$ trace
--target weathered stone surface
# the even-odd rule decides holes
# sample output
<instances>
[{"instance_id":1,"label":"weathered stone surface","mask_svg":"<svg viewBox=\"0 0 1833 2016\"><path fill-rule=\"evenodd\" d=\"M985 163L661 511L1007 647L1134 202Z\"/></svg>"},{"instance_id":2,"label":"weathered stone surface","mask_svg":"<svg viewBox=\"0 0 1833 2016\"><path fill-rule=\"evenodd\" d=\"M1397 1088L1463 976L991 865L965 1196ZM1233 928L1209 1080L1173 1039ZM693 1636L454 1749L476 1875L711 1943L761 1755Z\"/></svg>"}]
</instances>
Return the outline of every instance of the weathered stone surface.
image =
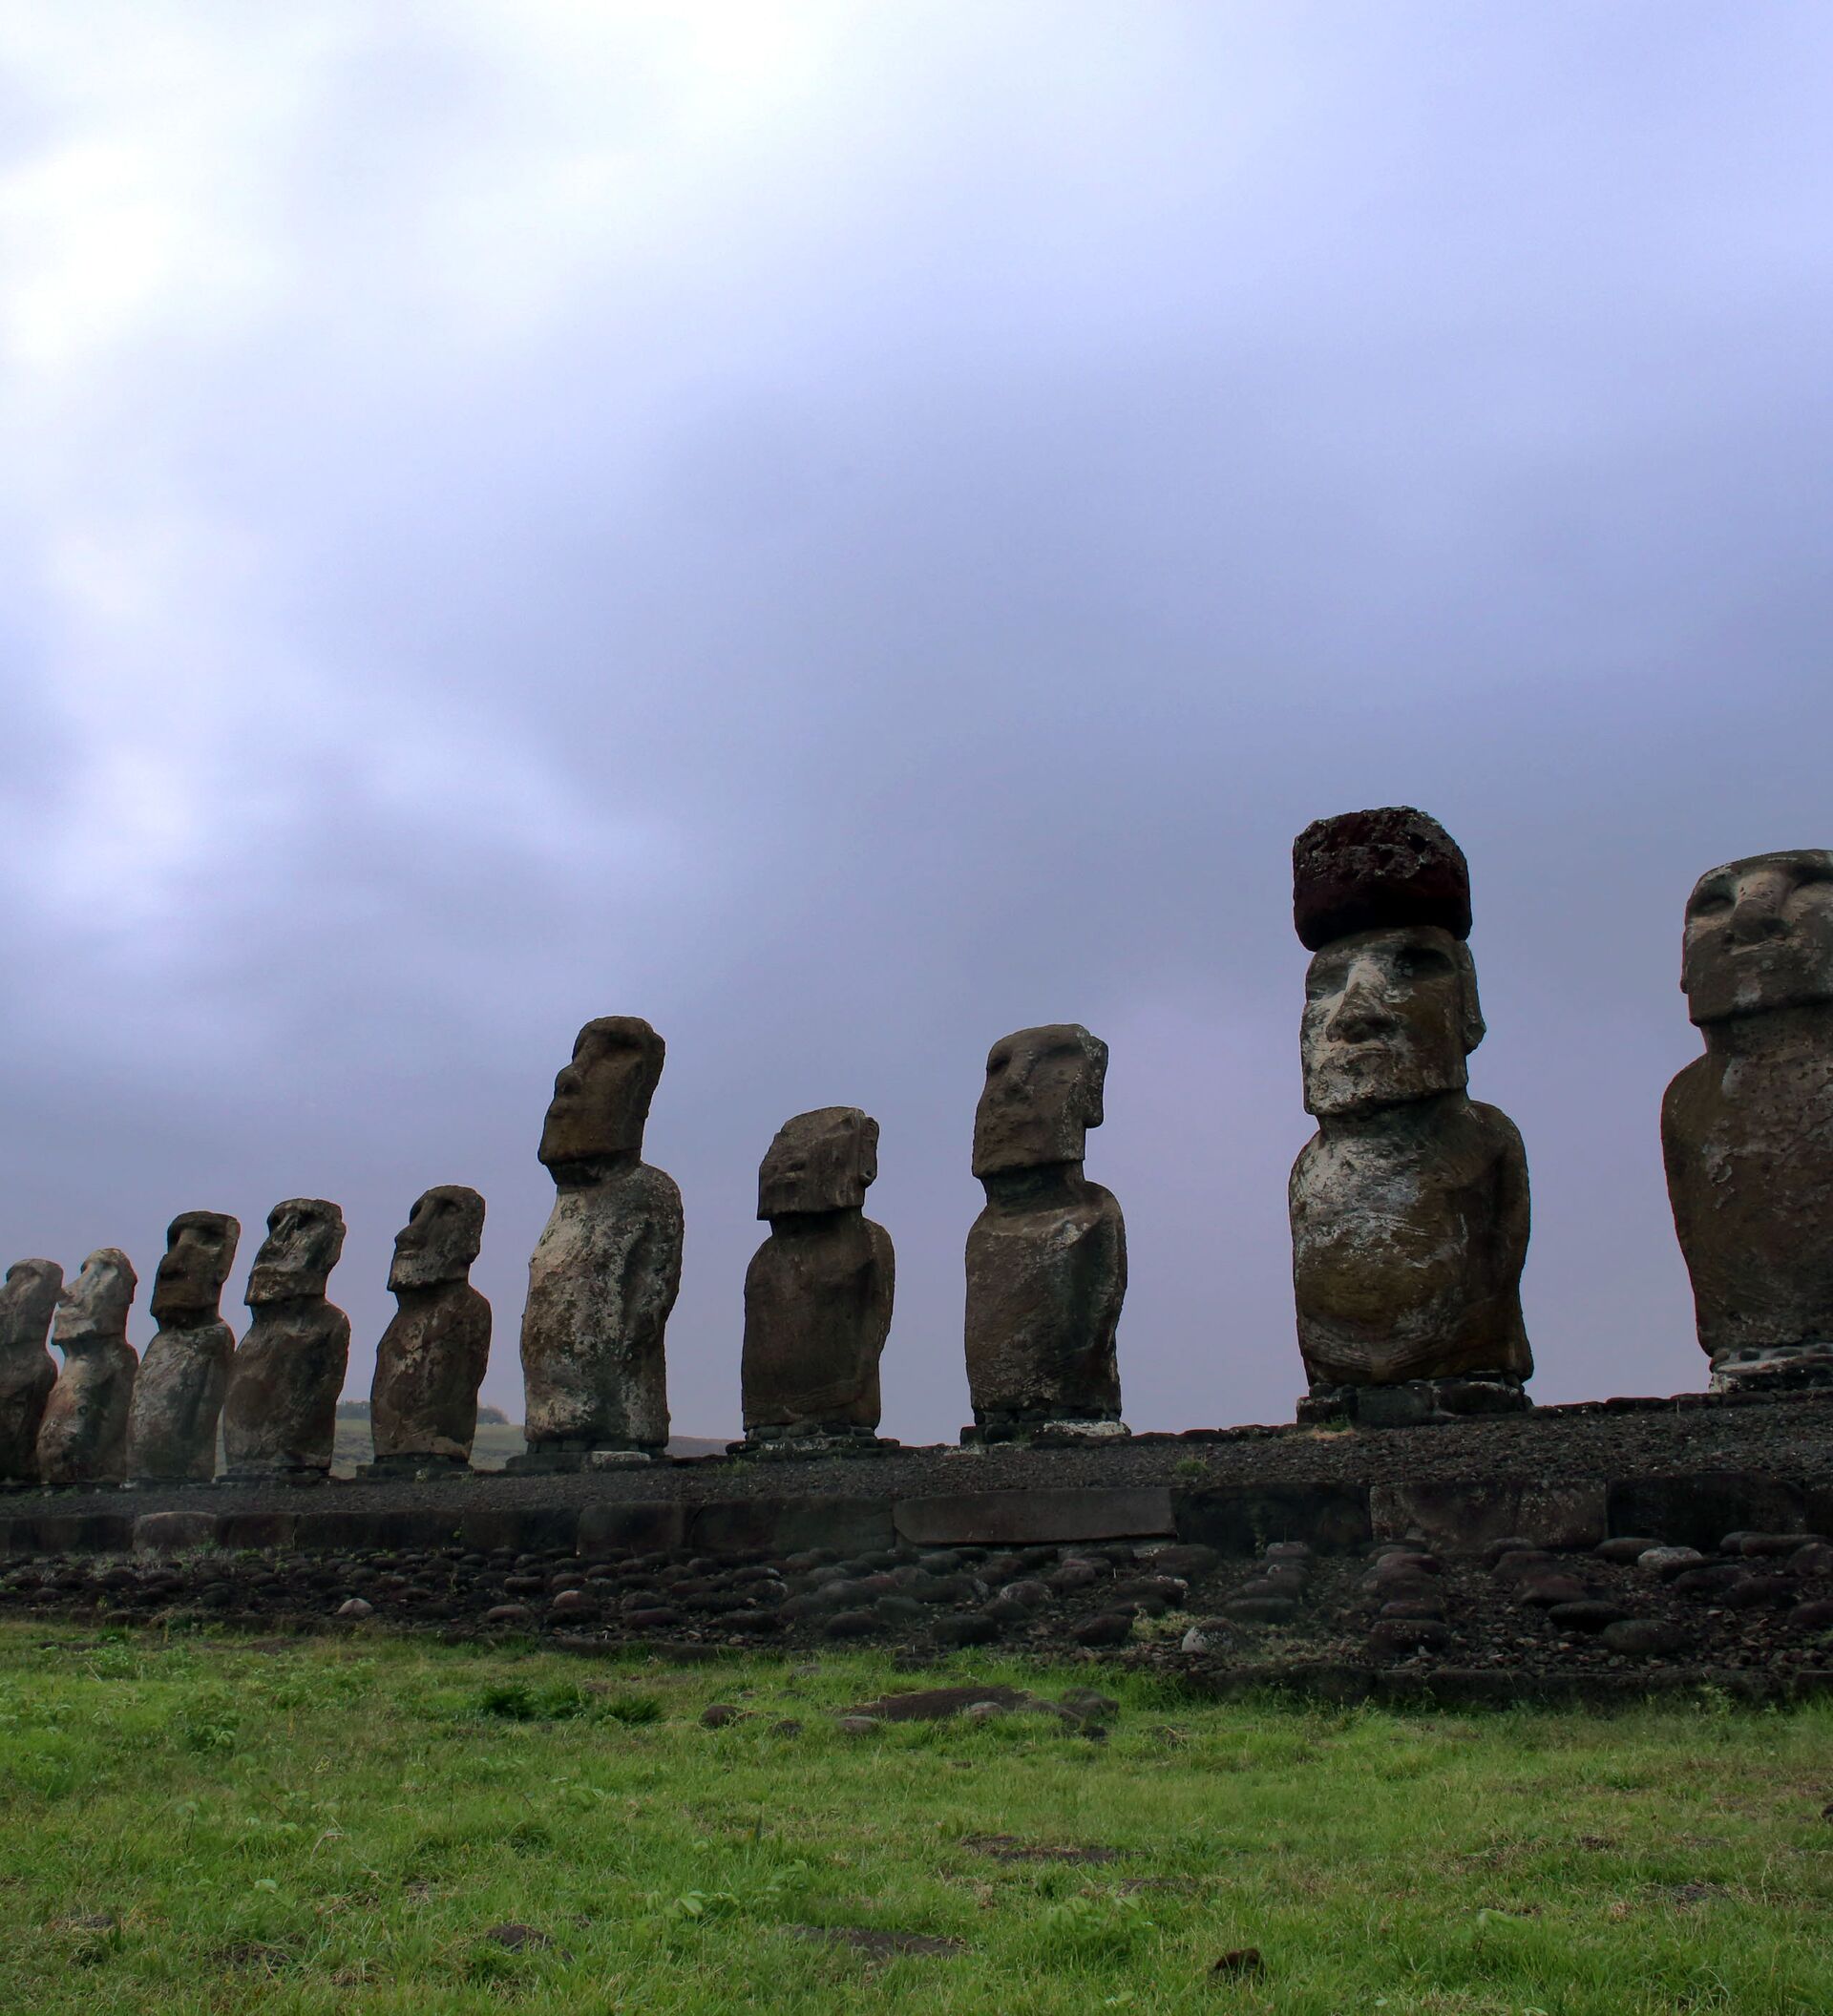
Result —
<instances>
[{"instance_id":1,"label":"weathered stone surface","mask_svg":"<svg viewBox=\"0 0 1833 2016\"><path fill-rule=\"evenodd\" d=\"M674 1551L686 1548L689 1507L678 1501L608 1502L584 1508L579 1516L577 1544L581 1557Z\"/></svg>"},{"instance_id":2,"label":"weathered stone surface","mask_svg":"<svg viewBox=\"0 0 1833 2016\"><path fill-rule=\"evenodd\" d=\"M1107 1046L1077 1024L1022 1030L993 1045L975 1122L974 1167L988 1200L967 1240L966 1362L976 1425L996 1432L1053 1422L1118 1421L1121 1402L1115 1336L1127 1281L1126 1226L1116 1200L1083 1175L1085 1128L1101 1125Z\"/></svg>"},{"instance_id":3,"label":"weathered stone surface","mask_svg":"<svg viewBox=\"0 0 1833 2016\"><path fill-rule=\"evenodd\" d=\"M1518 1536L1539 1547L1569 1548L1596 1546L1607 1532L1607 1486L1604 1479L1546 1480L1499 1478L1482 1481L1458 1480L1376 1483L1369 1490L1369 1512L1377 1540L1421 1533L1430 1544L1449 1551L1477 1552L1503 1537Z\"/></svg>"},{"instance_id":4,"label":"weathered stone surface","mask_svg":"<svg viewBox=\"0 0 1833 2016\"><path fill-rule=\"evenodd\" d=\"M1301 1040L1306 1106L1319 1126L1294 1165L1289 1189L1298 1334L1314 1401L1352 1388L1481 1376L1513 1386L1532 1372L1518 1292L1530 1224L1527 1163L1518 1131L1501 1111L1468 1099L1466 1057L1484 1036L1473 964L1462 938L1441 922L1387 922L1317 942L1307 976ZM1369 892L1369 913L1382 918L1411 914L1385 882ZM1359 915L1336 895L1318 916ZM1397 808L1391 817L1401 825L1420 816Z\"/></svg>"},{"instance_id":5,"label":"weathered stone surface","mask_svg":"<svg viewBox=\"0 0 1833 2016\"><path fill-rule=\"evenodd\" d=\"M787 1438L873 1436L880 1418L879 1362L892 1319L895 1266L889 1234L863 1215L864 1192L877 1174L878 1124L857 1108L832 1107L797 1115L780 1129L760 1167L758 1214L772 1229L750 1262L746 1278L742 1382L744 1421L748 1439L764 1441Z\"/></svg>"},{"instance_id":6,"label":"weathered stone surface","mask_svg":"<svg viewBox=\"0 0 1833 2016\"><path fill-rule=\"evenodd\" d=\"M1468 871L1464 853L1437 821L1412 808L1389 807L1341 814L1314 822L1294 842L1294 918L1299 941L1312 952L1357 933L1408 926L1435 926L1461 939L1468 936L1472 922Z\"/></svg>"},{"instance_id":7,"label":"weathered stone surface","mask_svg":"<svg viewBox=\"0 0 1833 2016\"><path fill-rule=\"evenodd\" d=\"M896 1532L905 1542L917 1545L1018 1545L1149 1537L1176 1533L1169 1492L1162 1487L1109 1489L1092 1487L994 1491L898 1500L894 1508Z\"/></svg>"},{"instance_id":8,"label":"weathered stone surface","mask_svg":"<svg viewBox=\"0 0 1833 2016\"><path fill-rule=\"evenodd\" d=\"M1713 870L1695 885L1685 915L1681 982L1706 1051L1673 1080L1662 1102L1662 1142L1672 1208L1694 1289L1698 1340L1710 1357L1716 1389L1833 1380L1833 850L1802 850L1752 856Z\"/></svg>"},{"instance_id":9,"label":"weathered stone surface","mask_svg":"<svg viewBox=\"0 0 1833 2016\"><path fill-rule=\"evenodd\" d=\"M45 1341L63 1285L61 1266L49 1260L28 1259L11 1264L0 1288L0 1482L35 1482L38 1479L36 1444L45 1408L58 1373Z\"/></svg>"},{"instance_id":10,"label":"weathered stone surface","mask_svg":"<svg viewBox=\"0 0 1833 2016\"><path fill-rule=\"evenodd\" d=\"M688 1544L708 1554L765 1549L786 1554L820 1546L855 1555L891 1547L895 1540L891 1501L880 1498L820 1497L814 1498L755 1498L701 1503L691 1508Z\"/></svg>"},{"instance_id":11,"label":"weathered stone surface","mask_svg":"<svg viewBox=\"0 0 1833 2016\"><path fill-rule=\"evenodd\" d=\"M220 1295L235 1258L241 1228L234 1217L210 1211L187 1211L175 1218L168 1228L167 1249L157 1270L150 1308L160 1327L147 1348L134 1389L128 1436L128 1476L137 1480L209 1480L216 1471L218 1428L237 1340L219 1313Z\"/></svg>"},{"instance_id":12,"label":"weathered stone surface","mask_svg":"<svg viewBox=\"0 0 1833 2016\"><path fill-rule=\"evenodd\" d=\"M232 1360L222 1417L226 1467L231 1476L256 1477L329 1470L332 1456L336 1406L348 1366L349 1329L348 1317L325 1297L329 1274L341 1256L346 1228L339 1208L324 1199L288 1199L268 1214L267 1234L251 1270L244 1299L255 1315Z\"/></svg>"},{"instance_id":13,"label":"weathered stone surface","mask_svg":"<svg viewBox=\"0 0 1833 2016\"><path fill-rule=\"evenodd\" d=\"M1738 1530L1781 1530L1804 1524L1804 1493L1788 1480L1761 1473L1697 1471L1612 1480L1608 1493L1608 1522L1612 1536L1656 1534L1665 1542L1714 1551L1727 1533Z\"/></svg>"},{"instance_id":14,"label":"weathered stone surface","mask_svg":"<svg viewBox=\"0 0 1833 2016\"><path fill-rule=\"evenodd\" d=\"M480 1248L486 1205L480 1193L462 1186L439 1186L426 1191L412 1208L409 1223L397 1235L389 1284L399 1307L378 1345L371 1393L371 1437L377 1460L468 1462L476 1426L477 1394L488 1361L492 1320L490 1303L467 1279Z\"/></svg>"},{"instance_id":15,"label":"weathered stone surface","mask_svg":"<svg viewBox=\"0 0 1833 2016\"><path fill-rule=\"evenodd\" d=\"M557 1203L533 1256L521 1334L526 1438L537 1460L544 1449L661 1450L668 1437L664 1334L680 1282L684 1217L678 1188L668 1176L639 1160L649 1105L664 1064L664 1043L648 1023L637 1018L614 1017L591 1021L579 1033L571 1062L558 1074L538 1153L557 1185Z\"/></svg>"},{"instance_id":16,"label":"weathered stone surface","mask_svg":"<svg viewBox=\"0 0 1833 2016\"><path fill-rule=\"evenodd\" d=\"M219 1522L216 1515L206 1512L168 1511L144 1515L133 1522L133 1546L137 1552L177 1552L219 1544Z\"/></svg>"},{"instance_id":17,"label":"weathered stone surface","mask_svg":"<svg viewBox=\"0 0 1833 2016\"><path fill-rule=\"evenodd\" d=\"M1272 1483L1184 1490L1172 1493L1175 1531L1180 1541L1203 1544L1227 1556L1254 1554L1272 1543L1302 1541L1320 1553L1351 1552L1371 1539L1368 1487L1355 1484Z\"/></svg>"},{"instance_id":18,"label":"weathered stone surface","mask_svg":"<svg viewBox=\"0 0 1833 2016\"><path fill-rule=\"evenodd\" d=\"M102 1248L86 1258L78 1278L62 1291L53 1318L53 1342L64 1353L64 1364L45 1407L37 1442L39 1476L48 1484L119 1482L125 1480L128 1419L138 1359L124 1334L137 1277L124 1251Z\"/></svg>"}]
</instances>

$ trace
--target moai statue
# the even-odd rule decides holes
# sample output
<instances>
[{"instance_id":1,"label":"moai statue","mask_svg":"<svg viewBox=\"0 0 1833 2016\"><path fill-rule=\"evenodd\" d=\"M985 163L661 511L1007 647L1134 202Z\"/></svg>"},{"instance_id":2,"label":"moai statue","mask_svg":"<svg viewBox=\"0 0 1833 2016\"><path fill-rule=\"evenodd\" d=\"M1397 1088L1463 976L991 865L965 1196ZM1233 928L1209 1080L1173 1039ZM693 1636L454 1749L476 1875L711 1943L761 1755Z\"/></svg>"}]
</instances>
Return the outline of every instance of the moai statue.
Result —
<instances>
[{"instance_id":1,"label":"moai statue","mask_svg":"<svg viewBox=\"0 0 1833 2016\"><path fill-rule=\"evenodd\" d=\"M335 1412L347 1370L350 1332L348 1316L326 1299L328 1276L341 1256L346 1228L338 1206L323 1199L290 1199L276 1206L267 1217L267 1234L250 1272L244 1298L254 1319L234 1354L223 1410L224 1455L230 1478L323 1477L328 1474L333 1453Z\"/></svg>"},{"instance_id":2,"label":"moai statue","mask_svg":"<svg viewBox=\"0 0 1833 2016\"><path fill-rule=\"evenodd\" d=\"M399 1308L378 1345L369 1413L377 1471L468 1464L476 1425L477 1393L487 1366L492 1326L491 1305L467 1278L480 1248L486 1203L477 1191L462 1186L439 1186L425 1192L414 1205L408 1225L398 1233L388 1283Z\"/></svg>"},{"instance_id":3,"label":"moai statue","mask_svg":"<svg viewBox=\"0 0 1833 2016\"><path fill-rule=\"evenodd\" d=\"M1669 1084L1662 1106L1662 1142L1671 1204L1695 1295L1698 1341L1711 1359L1713 1390L1761 1390L1833 1383L1833 850L1767 853L1729 863L1699 878L1685 914L1681 983L1706 1049Z\"/></svg>"},{"instance_id":4,"label":"moai statue","mask_svg":"<svg viewBox=\"0 0 1833 2016\"><path fill-rule=\"evenodd\" d=\"M966 1240L965 1353L975 1423L962 1439L991 1441L1037 1434L1124 1437L1115 1334L1127 1280L1124 1218L1112 1194L1084 1177L1085 1130L1102 1124L1107 1046L1077 1023L1022 1029L992 1046L975 1123L973 1171L983 1185L987 1201Z\"/></svg>"},{"instance_id":5,"label":"moai statue","mask_svg":"<svg viewBox=\"0 0 1833 2016\"><path fill-rule=\"evenodd\" d=\"M150 1308L159 1327L147 1349L135 1385L128 1436L128 1477L132 1481L208 1480L215 1475L218 1429L236 1345L235 1334L220 1314L220 1297L237 1251L241 1227L235 1217L210 1211L186 1211L170 1223L166 1251L157 1270Z\"/></svg>"},{"instance_id":6,"label":"moai statue","mask_svg":"<svg viewBox=\"0 0 1833 2016\"><path fill-rule=\"evenodd\" d=\"M1519 1131L1500 1110L1468 1099L1466 1058L1485 1033L1466 938L1471 919L1467 868L1460 849L1435 821L1409 808L1386 808L1317 821L1295 841L1295 924L1311 953L1301 1030L1304 1102L1318 1129L1297 1157L1288 1186L1298 1338L1311 1391L1299 1419L1348 1416L1369 1423L1401 1423L1524 1409L1532 1363L1518 1295L1529 1228L1528 1176Z\"/></svg>"},{"instance_id":7,"label":"moai statue","mask_svg":"<svg viewBox=\"0 0 1833 2016\"><path fill-rule=\"evenodd\" d=\"M614 1016L588 1022L576 1040L571 1062L558 1075L538 1153L558 1187L554 1209L533 1255L521 1334L527 1454L506 1467L528 1470L581 1469L645 1460L664 1450L668 1434L664 1332L679 1288L683 1237L681 1194L670 1177L640 1160L644 1125L665 1057L664 1041L645 1020Z\"/></svg>"},{"instance_id":8,"label":"moai statue","mask_svg":"<svg viewBox=\"0 0 1833 2016\"><path fill-rule=\"evenodd\" d=\"M742 1389L746 1447L766 1453L876 1452L880 1413L879 1362L892 1319L895 1270L892 1243L884 1228L863 1216L865 1191L877 1176L878 1124L857 1108L832 1107L797 1115L779 1130L760 1166L758 1217L770 1223L770 1234L754 1255L746 1275Z\"/></svg>"},{"instance_id":9,"label":"moai statue","mask_svg":"<svg viewBox=\"0 0 1833 2016\"><path fill-rule=\"evenodd\" d=\"M36 1483L39 1480L36 1444L44 1411L58 1373L45 1342L63 1284L62 1269L56 1262L29 1258L9 1267L0 1292L0 1485Z\"/></svg>"},{"instance_id":10,"label":"moai statue","mask_svg":"<svg viewBox=\"0 0 1833 2016\"><path fill-rule=\"evenodd\" d=\"M45 1408L37 1441L38 1473L46 1485L119 1483L125 1480L127 1429L138 1357L126 1340L126 1322L137 1285L137 1276L124 1251L102 1248L86 1258L77 1279L64 1288L56 1305L52 1340L64 1354L64 1363Z\"/></svg>"}]
</instances>

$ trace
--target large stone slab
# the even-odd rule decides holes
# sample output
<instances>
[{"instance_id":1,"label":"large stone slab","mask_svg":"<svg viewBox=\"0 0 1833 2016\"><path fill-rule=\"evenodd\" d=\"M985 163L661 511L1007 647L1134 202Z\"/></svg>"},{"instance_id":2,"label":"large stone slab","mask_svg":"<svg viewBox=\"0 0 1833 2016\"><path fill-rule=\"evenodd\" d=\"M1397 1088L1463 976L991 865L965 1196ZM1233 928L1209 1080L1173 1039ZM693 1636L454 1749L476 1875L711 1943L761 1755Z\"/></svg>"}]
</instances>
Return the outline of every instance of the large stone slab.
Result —
<instances>
[{"instance_id":1,"label":"large stone slab","mask_svg":"<svg viewBox=\"0 0 1833 2016\"><path fill-rule=\"evenodd\" d=\"M135 1521L132 1535L134 1549L138 1552L171 1552L219 1544L219 1520L214 1513L188 1511L168 1511L145 1515Z\"/></svg>"},{"instance_id":2,"label":"large stone slab","mask_svg":"<svg viewBox=\"0 0 1833 2016\"><path fill-rule=\"evenodd\" d=\"M643 1501L591 1505L579 1512L576 1548L581 1556L656 1553L685 1549L688 1544L688 1506L681 1502L665 1501Z\"/></svg>"},{"instance_id":3,"label":"large stone slab","mask_svg":"<svg viewBox=\"0 0 1833 2016\"><path fill-rule=\"evenodd\" d=\"M1452 1552L1477 1551L1492 1540L1519 1536L1551 1549L1594 1546L1606 1537L1608 1486L1602 1478L1567 1480L1501 1478L1483 1481L1456 1480L1377 1483L1370 1487L1369 1511L1374 1539L1399 1539L1415 1530L1423 1532L1436 1549Z\"/></svg>"},{"instance_id":4,"label":"large stone slab","mask_svg":"<svg viewBox=\"0 0 1833 2016\"><path fill-rule=\"evenodd\" d=\"M1367 1486L1332 1483L1269 1483L1180 1491L1172 1493L1178 1539L1210 1545L1228 1555L1252 1555L1273 1541L1299 1539L1322 1552L1351 1552L1372 1538Z\"/></svg>"},{"instance_id":5,"label":"large stone slab","mask_svg":"<svg viewBox=\"0 0 1833 2016\"><path fill-rule=\"evenodd\" d=\"M1767 1473L1727 1472L1688 1473L1612 1480L1609 1487L1608 1517L1612 1535L1646 1535L1672 1544L1690 1545L1711 1552L1727 1533L1742 1529L1774 1532L1804 1530L1808 1497L1800 1487Z\"/></svg>"},{"instance_id":6,"label":"large stone slab","mask_svg":"<svg viewBox=\"0 0 1833 2016\"><path fill-rule=\"evenodd\" d=\"M916 1545L981 1544L1011 1545L1155 1537L1175 1532L1170 1492L1161 1486L1130 1489L1097 1488L988 1491L896 1501L893 1510L898 1537Z\"/></svg>"},{"instance_id":7,"label":"large stone slab","mask_svg":"<svg viewBox=\"0 0 1833 2016\"><path fill-rule=\"evenodd\" d=\"M885 1499L827 1497L805 1499L756 1498L699 1504L690 1509L689 1545L709 1553L759 1550L790 1553L815 1548L830 1548L842 1553L871 1552L891 1547L895 1542L891 1502Z\"/></svg>"}]
</instances>

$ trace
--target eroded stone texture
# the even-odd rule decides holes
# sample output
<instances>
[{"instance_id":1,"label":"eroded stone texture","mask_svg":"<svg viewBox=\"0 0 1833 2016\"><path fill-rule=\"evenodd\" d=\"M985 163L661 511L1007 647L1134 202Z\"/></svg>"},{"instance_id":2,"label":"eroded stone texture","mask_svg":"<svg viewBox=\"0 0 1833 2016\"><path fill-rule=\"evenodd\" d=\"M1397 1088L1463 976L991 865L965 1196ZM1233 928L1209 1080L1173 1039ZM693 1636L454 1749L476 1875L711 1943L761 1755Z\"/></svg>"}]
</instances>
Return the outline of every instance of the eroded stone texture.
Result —
<instances>
[{"instance_id":1,"label":"eroded stone texture","mask_svg":"<svg viewBox=\"0 0 1833 2016\"><path fill-rule=\"evenodd\" d=\"M125 1480L127 1427L138 1358L126 1339L126 1325L138 1279L124 1251L102 1248L86 1258L78 1277L62 1290L53 1319L53 1339L65 1360L46 1405L37 1441L38 1473L46 1484L119 1482Z\"/></svg>"},{"instance_id":2,"label":"eroded stone texture","mask_svg":"<svg viewBox=\"0 0 1833 2016\"><path fill-rule=\"evenodd\" d=\"M1015 1033L992 1046L975 1126L974 1171L986 1191L986 1205L967 1236L965 1349L976 1429L990 1438L1053 1425L1118 1424L1121 1401L1115 1334L1127 1285L1126 1227L1113 1195L1083 1175L1085 1129L1102 1124L1107 1048L1079 1024L1043 1026Z\"/></svg>"},{"instance_id":3,"label":"eroded stone texture","mask_svg":"<svg viewBox=\"0 0 1833 2016\"><path fill-rule=\"evenodd\" d=\"M147 1348L134 1388L128 1436L128 1476L135 1480L209 1480L215 1474L218 1428L237 1340L219 1313L220 1297L240 1243L240 1222L227 1214L191 1210L176 1217L169 1228L167 1249L157 1270L150 1308L160 1327Z\"/></svg>"},{"instance_id":4,"label":"eroded stone texture","mask_svg":"<svg viewBox=\"0 0 1833 2016\"><path fill-rule=\"evenodd\" d=\"M1798 850L1749 857L1714 870L1697 882L1685 910L1681 983L1706 1052L1675 1077L1662 1102L1662 1139L1670 1199L1695 1294L1698 1339L1710 1357L1715 1389L1833 1381L1833 850Z\"/></svg>"},{"instance_id":5,"label":"eroded stone texture","mask_svg":"<svg viewBox=\"0 0 1833 2016\"><path fill-rule=\"evenodd\" d=\"M772 1229L750 1262L746 1278L742 1381L745 1428L751 1444L855 1440L874 1447L880 1415L879 1362L891 1322L895 1287L894 1250L887 1232L863 1215L864 1193L877 1174L878 1124L857 1108L832 1107L797 1115L779 1130L759 1169L759 1215Z\"/></svg>"},{"instance_id":6,"label":"eroded stone texture","mask_svg":"<svg viewBox=\"0 0 1833 2016\"><path fill-rule=\"evenodd\" d=\"M1306 1104L1319 1129L1296 1159L1289 1187L1297 1326L1315 1413L1340 1404L1392 1421L1522 1406L1519 1385L1533 1369L1518 1295L1530 1222L1527 1165L1519 1133L1503 1112L1468 1099L1466 1059L1485 1034L1473 964L1462 937L1470 918L1464 855L1435 823L1410 808L1391 808L1316 823L1295 845L1295 916L1313 956L1300 1034ZM1355 927L1319 943L1319 931L1343 922ZM1429 1383L1407 1395L1384 1391L1413 1382Z\"/></svg>"},{"instance_id":7,"label":"eroded stone texture","mask_svg":"<svg viewBox=\"0 0 1833 2016\"><path fill-rule=\"evenodd\" d=\"M664 1040L639 1018L612 1017L589 1022L580 1032L547 1112L538 1156L557 1183L557 1203L533 1256L521 1334L526 1438L536 1462L604 1453L660 1451L668 1438L664 1334L679 1287L683 1234L681 1196L670 1177L640 1161L644 1124L664 1060Z\"/></svg>"},{"instance_id":8,"label":"eroded stone texture","mask_svg":"<svg viewBox=\"0 0 1833 2016\"><path fill-rule=\"evenodd\" d=\"M267 1235L251 1269L244 1298L254 1317L233 1357L222 1418L225 1460L229 1475L253 1477L328 1472L333 1453L336 1408L348 1365L350 1323L327 1298L327 1278L341 1255L346 1228L337 1205L322 1199L291 1199L277 1205L267 1218Z\"/></svg>"},{"instance_id":9,"label":"eroded stone texture","mask_svg":"<svg viewBox=\"0 0 1833 2016\"><path fill-rule=\"evenodd\" d=\"M27 1259L9 1267L0 1293L0 1483L38 1481L36 1444L45 1408L58 1373L45 1342L63 1284L61 1266L50 1260Z\"/></svg>"},{"instance_id":10,"label":"eroded stone texture","mask_svg":"<svg viewBox=\"0 0 1833 2016\"><path fill-rule=\"evenodd\" d=\"M486 1203L478 1192L463 1186L440 1186L421 1195L397 1238L389 1284L399 1305L378 1346L371 1394L371 1430L376 1460L384 1466L426 1461L468 1462L475 1431L478 1390L487 1366L492 1320L489 1302L467 1279L481 1244Z\"/></svg>"}]
</instances>

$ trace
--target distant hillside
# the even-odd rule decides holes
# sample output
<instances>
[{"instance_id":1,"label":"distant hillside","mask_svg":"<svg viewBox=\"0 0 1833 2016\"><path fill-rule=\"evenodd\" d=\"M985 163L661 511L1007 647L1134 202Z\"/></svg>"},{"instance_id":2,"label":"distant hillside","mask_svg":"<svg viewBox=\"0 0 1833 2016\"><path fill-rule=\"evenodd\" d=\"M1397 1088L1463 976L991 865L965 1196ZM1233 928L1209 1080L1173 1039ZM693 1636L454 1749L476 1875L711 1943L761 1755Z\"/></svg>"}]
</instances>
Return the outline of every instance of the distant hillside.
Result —
<instances>
[{"instance_id":1,"label":"distant hillside","mask_svg":"<svg viewBox=\"0 0 1833 2016\"><path fill-rule=\"evenodd\" d=\"M500 1408L480 1406L478 1428L473 1450L473 1467L481 1470L501 1469L509 1457L522 1454L525 1446L521 1423L509 1421ZM340 1402L333 1462L333 1475L348 1477L373 1458L369 1425L369 1410L368 1402ZM723 1454L728 1442L737 1437L709 1438L671 1437L667 1453L679 1457L700 1457Z\"/></svg>"},{"instance_id":2,"label":"distant hillside","mask_svg":"<svg viewBox=\"0 0 1833 2016\"><path fill-rule=\"evenodd\" d=\"M369 1421L370 1418L370 1402L359 1399L345 1399L337 1402L336 1418L341 1421ZM477 1411L478 1425L512 1426L505 1411L494 1405L480 1404Z\"/></svg>"}]
</instances>

